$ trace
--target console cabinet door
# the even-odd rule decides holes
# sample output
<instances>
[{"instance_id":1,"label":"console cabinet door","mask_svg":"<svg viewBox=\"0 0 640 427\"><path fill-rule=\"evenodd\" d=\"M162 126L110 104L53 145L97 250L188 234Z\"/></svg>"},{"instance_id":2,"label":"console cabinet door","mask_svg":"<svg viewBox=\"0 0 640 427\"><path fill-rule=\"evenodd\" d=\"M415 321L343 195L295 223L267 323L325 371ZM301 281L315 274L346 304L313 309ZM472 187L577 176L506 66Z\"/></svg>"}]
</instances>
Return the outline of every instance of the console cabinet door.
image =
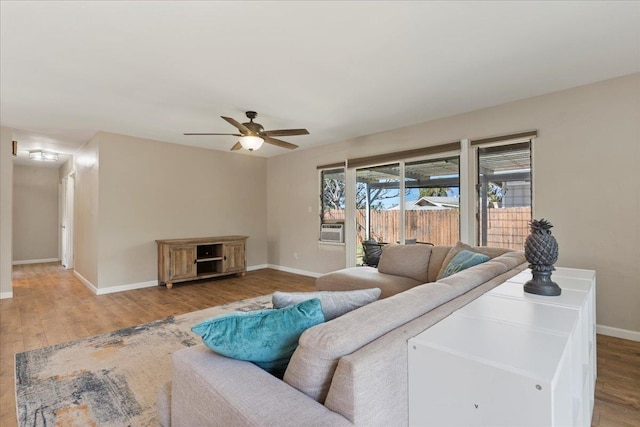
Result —
<instances>
[{"instance_id":1,"label":"console cabinet door","mask_svg":"<svg viewBox=\"0 0 640 427\"><path fill-rule=\"evenodd\" d=\"M245 270L245 246L244 242L234 242L230 243L224 243L223 271L224 273L237 272L241 272Z\"/></svg>"},{"instance_id":2,"label":"console cabinet door","mask_svg":"<svg viewBox=\"0 0 640 427\"><path fill-rule=\"evenodd\" d=\"M170 268L170 272L169 276L171 281L184 279L195 278L197 275L195 260L196 260L196 246L192 245L184 246L174 246L169 249Z\"/></svg>"}]
</instances>

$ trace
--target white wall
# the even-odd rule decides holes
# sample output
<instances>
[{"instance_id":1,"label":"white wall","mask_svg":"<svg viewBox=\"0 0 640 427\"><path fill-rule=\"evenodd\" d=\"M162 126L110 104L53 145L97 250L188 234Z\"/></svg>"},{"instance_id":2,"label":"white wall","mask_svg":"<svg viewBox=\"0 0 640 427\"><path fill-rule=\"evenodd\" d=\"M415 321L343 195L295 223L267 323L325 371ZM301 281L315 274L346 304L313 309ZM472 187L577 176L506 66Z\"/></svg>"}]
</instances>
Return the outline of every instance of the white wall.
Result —
<instances>
[{"instance_id":1,"label":"white wall","mask_svg":"<svg viewBox=\"0 0 640 427\"><path fill-rule=\"evenodd\" d=\"M11 281L12 259L12 204L13 180L12 129L5 127L0 127L0 298L10 298L13 294Z\"/></svg>"},{"instance_id":2,"label":"white wall","mask_svg":"<svg viewBox=\"0 0 640 427\"><path fill-rule=\"evenodd\" d=\"M540 133L534 144L534 217L550 219L560 248L559 266L593 269L597 271L598 324L640 333L640 184L640 73L624 77L390 131L349 140L330 145L269 158L267 171L269 202L269 262L300 270L321 273L344 267L344 248L318 245L319 184L316 165L342 161L346 158L366 156L433 145L468 138L477 138L534 129Z\"/></svg>"},{"instance_id":3,"label":"white wall","mask_svg":"<svg viewBox=\"0 0 640 427\"><path fill-rule=\"evenodd\" d=\"M59 242L59 201L58 180L59 172L57 168L34 166L14 165L13 184L13 262L52 260L58 260Z\"/></svg>"},{"instance_id":4,"label":"white wall","mask_svg":"<svg viewBox=\"0 0 640 427\"><path fill-rule=\"evenodd\" d=\"M76 255L76 271L103 292L108 287L155 284L157 279L157 254L156 239L199 237L226 235L248 235L247 250L247 266L265 265L267 261L266 222L266 160L262 158L184 146L128 136L99 132L83 150L87 158L97 153L97 159L92 166L80 155L76 161L77 179L76 204L76 253L80 254L88 247L88 256L81 260Z\"/></svg>"}]
</instances>

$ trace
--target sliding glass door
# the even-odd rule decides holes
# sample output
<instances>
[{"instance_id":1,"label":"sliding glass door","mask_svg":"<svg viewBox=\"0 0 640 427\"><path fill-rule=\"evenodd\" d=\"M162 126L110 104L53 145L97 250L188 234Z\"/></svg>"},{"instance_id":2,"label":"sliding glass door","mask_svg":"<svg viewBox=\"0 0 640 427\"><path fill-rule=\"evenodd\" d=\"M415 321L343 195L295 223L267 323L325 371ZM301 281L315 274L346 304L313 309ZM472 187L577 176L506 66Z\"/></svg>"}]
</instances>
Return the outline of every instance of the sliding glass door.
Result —
<instances>
[{"instance_id":1,"label":"sliding glass door","mask_svg":"<svg viewBox=\"0 0 640 427\"><path fill-rule=\"evenodd\" d=\"M363 260L363 243L367 242L383 244L399 242L400 236L399 209L402 197L401 196L400 163L357 169L356 174L356 255L357 265L361 265Z\"/></svg>"},{"instance_id":2,"label":"sliding glass door","mask_svg":"<svg viewBox=\"0 0 640 427\"><path fill-rule=\"evenodd\" d=\"M454 245L460 238L460 191L459 156L445 158L407 162L404 169L404 180L406 196L405 211L405 243L429 243L437 245Z\"/></svg>"},{"instance_id":3,"label":"sliding glass door","mask_svg":"<svg viewBox=\"0 0 640 427\"><path fill-rule=\"evenodd\" d=\"M356 239L356 265L369 264L364 251L372 245L383 245L391 243L453 245L460 239L460 194L459 155L442 158L405 162L405 161L356 169L356 219L355 223Z\"/></svg>"}]
</instances>

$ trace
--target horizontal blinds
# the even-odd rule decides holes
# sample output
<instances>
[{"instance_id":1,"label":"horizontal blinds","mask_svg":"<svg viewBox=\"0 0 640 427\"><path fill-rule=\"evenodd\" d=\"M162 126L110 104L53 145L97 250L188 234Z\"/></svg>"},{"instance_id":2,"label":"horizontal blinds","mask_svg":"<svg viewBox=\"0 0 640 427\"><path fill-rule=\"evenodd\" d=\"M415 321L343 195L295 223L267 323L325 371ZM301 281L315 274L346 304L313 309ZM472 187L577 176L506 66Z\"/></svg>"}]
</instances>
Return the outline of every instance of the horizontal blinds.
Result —
<instances>
[{"instance_id":1,"label":"horizontal blinds","mask_svg":"<svg viewBox=\"0 0 640 427\"><path fill-rule=\"evenodd\" d=\"M455 151L460 149L460 141L448 143L427 147L390 153L372 156L349 159L347 161L348 168L355 168L385 163L423 156Z\"/></svg>"},{"instance_id":2,"label":"horizontal blinds","mask_svg":"<svg viewBox=\"0 0 640 427\"><path fill-rule=\"evenodd\" d=\"M348 168L356 168L398 161L413 158L460 150L460 141L453 142L415 149L382 154L378 155L348 159L346 164ZM537 137L537 130L530 130L521 132L491 137L474 139L470 139L470 145L473 146L490 143ZM329 169L342 167L346 166L343 162L317 166L317 169Z\"/></svg>"},{"instance_id":3,"label":"horizontal blinds","mask_svg":"<svg viewBox=\"0 0 640 427\"><path fill-rule=\"evenodd\" d=\"M317 166L317 169L329 169L340 168L345 166L345 164L344 162L340 162L338 163L334 163L323 165L321 165Z\"/></svg>"},{"instance_id":4,"label":"horizontal blinds","mask_svg":"<svg viewBox=\"0 0 640 427\"><path fill-rule=\"evenodd\" d=\"M492 137L478 139L474 139L470 140L470 145L473 146L490 143L506 141L525 138L533 138L537 137L537 130L528 131L510 134Z\"/></svg>"}]
</instances>

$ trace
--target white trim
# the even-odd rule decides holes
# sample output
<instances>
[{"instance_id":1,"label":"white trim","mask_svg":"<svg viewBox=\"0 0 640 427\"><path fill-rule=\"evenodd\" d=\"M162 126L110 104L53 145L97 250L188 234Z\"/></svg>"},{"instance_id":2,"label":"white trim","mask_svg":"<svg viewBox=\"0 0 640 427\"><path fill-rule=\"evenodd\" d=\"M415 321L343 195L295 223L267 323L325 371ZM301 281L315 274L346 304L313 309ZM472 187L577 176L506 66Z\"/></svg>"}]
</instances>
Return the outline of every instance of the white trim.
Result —
<instances>
[{"instance_id":1,"label":"white trim","mask_svg":"<svg viewBox=\"0 0 640 427\"><path fill-rule=\"evenodd\" d=\"M130 284L115 286L108 287L104 288L98 288L96 295L101 295L114 293L133 290L144 288L159 286L157 280L150 281Z\"/></svg>"},{"instance_id":2,"label":"white trim","mask_svg":"<svg viewBox=\"0 0 640 427\"><path fill-rule=\"evenodd\" d=\"M319 239L318 244L319 246L326 245L340 246L344 246L346 245L345 242L336 242L320 241Z\"/></svg>"},{"instance_id":3,"label":"white trim","mask_svg":"<svg viewBox=\"0 0 640 427\"><path fill-rule=\"evenodd\" d=\"M601 325L596 325L596 332L599 334L624 339L640 342L640 332L612 327Z\"/></svg>"},{"instance_id":4,"label":"white trim","mask_svg":"<svg viewBox=\"0 0 640 427\"><path fill-rule=\"evenodd\" d=\"M144 282L123 285L115 286L104 288L98 288L88 280L76 271L74 269L73 273L90 291L96 295L101 295L144 288L156 286L159 284L156 280Z\"/></svg>"},{"instance_id":5,"label":"white trim","mask_svg":"<svg viewBox=\"0 0 640 427\"><path fill-rule=\"evenodd\" d=\"M350 267L356 265L356 184L356 168L347 168L345 172L345 205L346 209L344 237L345 247L345 266Z\"/></svg>"},{"instance_id":6,"label":"white trim","mask_svg":"<svg viewBox=\"0 0 640 427\"><path fill-rule=\"evenodd\" d=\"M74 276L76 276L91 292L97 295L97 293L98 289L88 280L75 270L73 272Z\"/></svg>"},{"instance_id":7,"label":"white trim","mask_svg":"<svg viewBox=\"0 0 640 427\"><path fill-rule=\"evenodd\" d=\"M473 161L475 151L470 147L468 139L460 139L460 167L458 175L460 179L460 241L471 245L475 245L476 237L475 227L476 211L476 196L475 165Z\"/></svg>"},{"instance_id":8,"label":"white trim","mask_svg":"<svg viewBox=\"0 0 640 427\"><path fill-rule=\"evenodd\" d=\"M74 269L73 273L90 291L96 295L102 295L145 288L158 286L157 280L109 287L105 288L98 288L76 271ZM247 267L247 271L251 271L270 268L313 277L319 277L320 274L307 272L306 271L291 269L285 267L275 266L268 264L262 264Z\"/></svg>"},{"instance_id":9,"label":"white trim","mask_svg":"<svg viewBox=\"0 0 640 427\"><path fill-rule=\"evenodd\" d=\"M321 276L322 274L323 273L319 273L311 272L303 270L295 269L278 265L268 264L267 268L270 268L276 270L302 275L316 278Z\"/></svg>"},{"instance_id":10,"label":"white trim","mask_svg":"<svg viewBox=\"0 0 640 427\"><path fill-rule=\"evenodd\" d=\"M1 292L0 295L0 299L8 299L13 298L13 292L11 291L9 292Z\"/></svg>"},{"instance_id":11,"label":"white trim","mask_svg":"<svg viewBox=\"0 0 640 427\"><path fill-rule=\"evenodd\" d=\"M35 264L40 263L59 262L61 258L48 258L44 259L40 259L24 260L14 261L13 260L12 265Z\"/></svg>"}]
</instances>

